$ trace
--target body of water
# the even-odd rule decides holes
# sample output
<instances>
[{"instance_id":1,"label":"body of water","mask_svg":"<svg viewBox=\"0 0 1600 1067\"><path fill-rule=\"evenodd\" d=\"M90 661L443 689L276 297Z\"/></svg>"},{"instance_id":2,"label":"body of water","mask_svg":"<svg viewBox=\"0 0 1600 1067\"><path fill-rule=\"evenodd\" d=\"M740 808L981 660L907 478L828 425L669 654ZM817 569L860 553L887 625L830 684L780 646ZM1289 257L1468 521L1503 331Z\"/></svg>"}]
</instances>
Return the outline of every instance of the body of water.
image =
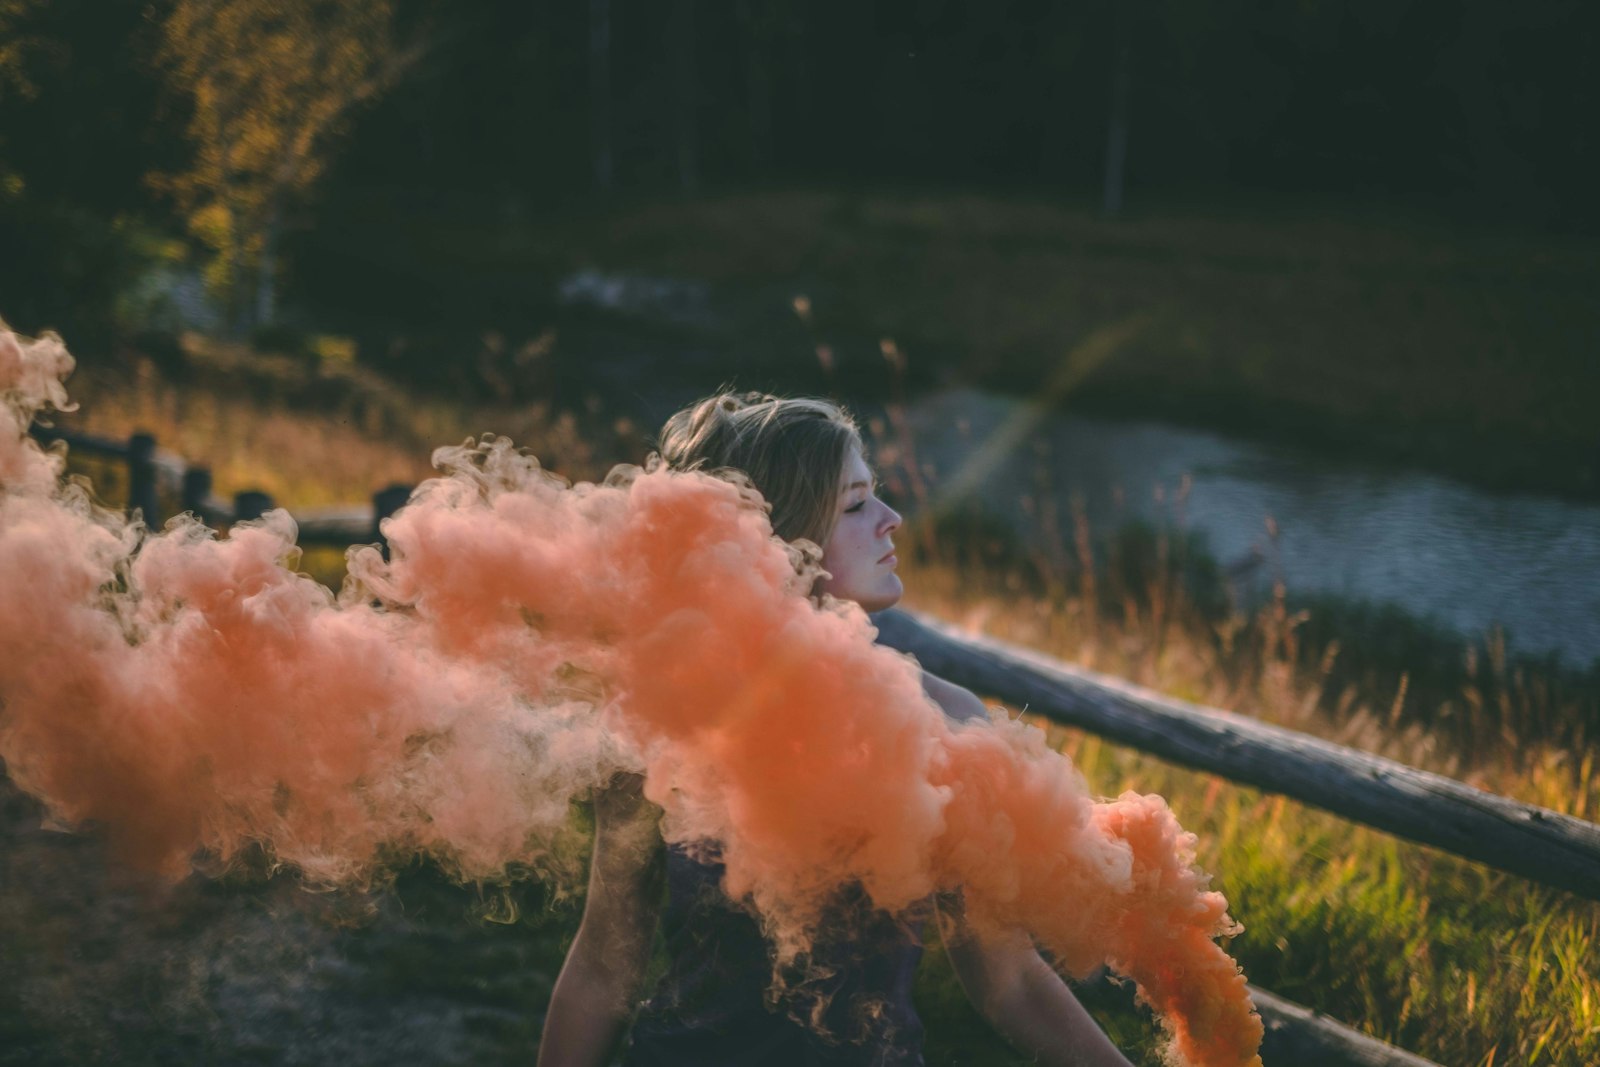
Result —
<instances>
[{"instance_id":1,"label":"body of water","mask_svg":"<svg viewBox=\"0 0 1600 1067\"><path fill-rule=\"evenodd\" d=\"M1023 537L1040 536L1039 524L1022 502L1024 497L1052 497L1069 538L1071 500L1080 498L1092 528L1105 531L1133 518L1181 523L1204 534L1211 550L1225 566L1261 558L1251 571L1262 583L1279 573L1292 594L1322 594L1401 607L1474 639L1502 627L1513 650L1535 653L1558 652L1567 666L1588 667L1600 654L1600 506L1533 495L1494 494L1432 474L1337 461L1305 452L1156 423L1112 421L1051 412L1024 400L959 388L919 398L908 409L919 463L931 468L946 493L976 501L984 512L1009 520Z\"/></svg>"},{"instance_id":2,"label":"body of water","mask_svg":"<svg viewBox=\"0 0 1600 1067\"><path fill-rule=\"evenodd\" d=\"M1178 522L1201 533L1220 562L1261 591L1280 576L1292 596L1318 594L1397 607L1476 640L1500 628L1514 651L1558 654L1568 666L1584 668L1600 657L1600 505L1531 494L1492 493L1452 479L1407 468L1339 460L1288 446L1241 440L1157 422L1098 419L1058 412L1031 400L956 388L917 396L907 408L919 465L932 469L935 496L957 507L974 500L983 512L1008 522L1024 538L1040 537L1039 507L1030 515L1023 498L1053 500L1064 535L1070 538L1071 500L1080 498L1092 528L1106 532L1131 519ZM699 283L588 271L576 273L561 284L560 302L622 314L633 329L638 360L628 361L628 334L605 336L605 350L621 376L614 391L632 397L648 425L709 390L709 382L741 380L724 366L730 355L711 342L671 349L675 375L641 373L640 368L662 364L664 343L651 324L726 324L733 316ZM601 361L582 359L587 374Z\"/></svg>"}]
</instances>

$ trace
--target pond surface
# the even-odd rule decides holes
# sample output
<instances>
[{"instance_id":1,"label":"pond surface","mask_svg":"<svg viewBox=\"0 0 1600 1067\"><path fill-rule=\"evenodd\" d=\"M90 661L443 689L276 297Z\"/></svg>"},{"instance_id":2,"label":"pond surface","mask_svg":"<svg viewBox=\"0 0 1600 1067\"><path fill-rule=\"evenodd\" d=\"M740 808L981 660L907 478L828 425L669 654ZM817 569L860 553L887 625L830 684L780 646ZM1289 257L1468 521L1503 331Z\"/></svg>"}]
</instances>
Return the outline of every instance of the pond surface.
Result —
<instances>
[{"instance_id":1,"label":"pond surface","mask_svg":"<svg viewBox=\"0 0 1600 1067\"><path fill-rule=\"evenodd\" d=\"M958 388L912 400L908 413L920 464L932 466L946 502L976 501L983 512L1007 520L1024 538L1040 537L1039 524L1020 502L1026 497L1052 499L1070 538L1071 499L1079 497L1092 529L1107 531L1132 518L1176 522L1203 533L1214 556L1261 586L1280 573L1291 595L1322 594L1400 607L1476 639L1502 627L1511 649L1532 653L1557 652L1568 666L1587 667L1600 655L1600 506L1533 495L1495 494L1431 474L1333 460L1296 450L1149 422L1112 421L1051 412L1020 399Z\"/></svg>"},{"instance_id":2,"label":"pond surface","mask_svg":"<svg viewBox=\"0 0 1600 1067\"><path fill-rule=\"evenodd\" d=\"M966 387L913 396L907 408L918 465L929 468L936 503L961 507L973 502L1026 539L1040 538L1040 501L1051 501L1069 540L1073 498L1080 499L1092 529L1107 532L1132 519L1179 523L1199 533L1245 595L1262 594L1280 576L1292 596L1322 595L1397 607L1476 641L1500 629L1512 651L1559 655L1568 667L1586 668L1600 659L1600 505L1531 494L1492 493L1446 477L1406 468L1336 459L1294 447L1237 439L1152 421L1119 421L1060 413L1042 404ZM586 375L611 362L620 376L610 391L634 398L646 425L653 425L721 380L751 380L726 371L728 337L683 344L666 353L653 324L728 324L734 316L700 283L586 271L563 281L560 302L621 313L629 328L604 337L606 360L581 359ZM754 378L771 379L772 367L762 367ZM832 392L799 384L796 392Z\"/></svg>"}]
</instances>

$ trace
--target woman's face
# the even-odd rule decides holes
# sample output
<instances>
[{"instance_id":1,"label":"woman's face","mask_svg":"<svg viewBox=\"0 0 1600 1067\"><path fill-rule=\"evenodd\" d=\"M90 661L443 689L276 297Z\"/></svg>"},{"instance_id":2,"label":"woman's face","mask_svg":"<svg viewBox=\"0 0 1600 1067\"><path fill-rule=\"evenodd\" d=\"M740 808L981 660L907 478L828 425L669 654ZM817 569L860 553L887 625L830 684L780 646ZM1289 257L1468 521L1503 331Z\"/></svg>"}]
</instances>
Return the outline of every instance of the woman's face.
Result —
<instances>
[{"instance_id":1,"label":"woman's face","mask_svg":"<svg viewBox=\"0 0 1600 1067\"><path fill-rule=\"evenodd\" d=\"M821 565L829 575L820 582L817 590L840 599L854 601L870 613L895 605L904 591L895 569L897 562L891 537L901 524L901 516L874 495L874 478L859 450L852 447L845 460L834 529L823 551Z\"/></svg>"}]
</instances>

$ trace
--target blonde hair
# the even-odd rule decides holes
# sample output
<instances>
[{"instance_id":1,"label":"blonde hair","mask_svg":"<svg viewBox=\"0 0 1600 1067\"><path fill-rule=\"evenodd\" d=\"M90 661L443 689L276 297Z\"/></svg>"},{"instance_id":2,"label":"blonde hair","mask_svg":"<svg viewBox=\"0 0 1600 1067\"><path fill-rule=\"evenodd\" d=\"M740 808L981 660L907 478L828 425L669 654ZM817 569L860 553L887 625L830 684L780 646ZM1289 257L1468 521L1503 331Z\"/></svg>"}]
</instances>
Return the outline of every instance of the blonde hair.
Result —
<instances>
[{"instance_id":1,"label":"blonde hair","mask_svg":"<svg viewBox=\"0 0 1600 1067\"><path fill-rule=\"evenodd\" d=\"M662 459L674 470L741 471L768 503L774 532L786 541L808 540L820 547L826 544L835 526L844 463L851 449L863 450L860 432L852 418L839 406L823 399L785 398L765 394L724 392L702 400L674 414L662 427L658 447Z\"/></svg>"}]
</instances>

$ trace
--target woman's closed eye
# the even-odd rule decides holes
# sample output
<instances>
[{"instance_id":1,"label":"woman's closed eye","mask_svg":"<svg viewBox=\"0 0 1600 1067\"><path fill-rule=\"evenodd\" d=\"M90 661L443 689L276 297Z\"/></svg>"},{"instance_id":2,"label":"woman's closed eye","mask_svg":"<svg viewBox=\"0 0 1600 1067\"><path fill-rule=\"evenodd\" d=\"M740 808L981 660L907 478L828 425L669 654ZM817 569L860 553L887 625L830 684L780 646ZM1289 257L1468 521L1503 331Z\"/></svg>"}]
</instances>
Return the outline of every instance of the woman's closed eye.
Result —
<instances>
[{"instance_id":1,"label":"woman's closed eye","mask_svg":"<svg viewBox=\"0 0 1600 1067\"><path fill-rule=\"evenodd\" d=\"M865 507L866 499L859 502L844 509L846 513L853 513L861 511Z\"/></svg>"}]
</instances>

